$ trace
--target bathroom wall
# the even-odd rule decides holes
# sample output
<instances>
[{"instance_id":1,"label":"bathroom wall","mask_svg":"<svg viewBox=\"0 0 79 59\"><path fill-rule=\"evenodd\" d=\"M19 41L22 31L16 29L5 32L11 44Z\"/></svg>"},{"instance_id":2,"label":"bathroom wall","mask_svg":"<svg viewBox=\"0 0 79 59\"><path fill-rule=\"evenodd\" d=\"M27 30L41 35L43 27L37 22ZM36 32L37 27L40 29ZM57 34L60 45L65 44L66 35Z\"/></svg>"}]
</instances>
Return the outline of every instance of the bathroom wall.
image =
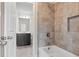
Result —
<instances>
[{"instance_id":1,"label":"bathroom wall","mask_svg":"<svg viewBox=\"0 0 79 59\"><path fill-rule=\"evenodd\" d=\"M74 16L79 15L79 3L75 3L74 1L74 3L72 2L68 3L64 2L65 3L61 2L63 3L58 3L54 4L55 10L55 28L54 26L55 32L55 41L54 41L56 45L62 48L75 54L79 56L79 33L78 29L75 31L70 31L66 30L69 28L67 28L68 26L68 22L67 24L68 18L69 17L70 17ZM72 29L76 28L72 26L73 27L69 27ZM79 26L78 22L77 25L78 26ZM75 20L75 18L73 19L74 20ZM74 25L74 22L73 23ZM72 20L72 19L71 19L71 20Z\"/></svg>"},{"instance_id":2,"label":"bathroom wall","mask_svg":"<svg viewBox=\"0 0 79 59\"><path fill-rule=\"evenodd\" d=\"M43 3L39 2L41 3L37 3L37 13L38 17L37 15L38 21L38 35L39 45L40 47L48 45L48 42L51 42L49 44L51 45L55 43L53 43L54 39L54 19L53 15L54 17L54 12L51 10L50 5L49 3ZM50 33L50 38L51 39L47 38L47 35L46 37L47 33ZM53 6L52 4L52 8L55 8Z\"/></svg>"}]
</instances>

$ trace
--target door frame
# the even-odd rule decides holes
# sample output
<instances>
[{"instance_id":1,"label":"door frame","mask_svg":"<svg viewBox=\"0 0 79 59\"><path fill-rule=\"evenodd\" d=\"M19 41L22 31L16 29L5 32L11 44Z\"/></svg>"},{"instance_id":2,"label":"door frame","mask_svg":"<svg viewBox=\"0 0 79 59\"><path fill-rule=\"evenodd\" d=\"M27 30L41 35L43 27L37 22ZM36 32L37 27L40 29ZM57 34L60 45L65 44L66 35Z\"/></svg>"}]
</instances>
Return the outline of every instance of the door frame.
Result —
<instances>
[{"instance_id":1,"label":"door frame","mask_svg":"<svg viewBox=\"0 0 79 59\"><path fill-rule=\"evenodd\" d=\"M4 36L4 2L0 2L0 13L1 11L0 18L1 16L0 21L0 39L1 41L1 36ZM0 57L3 57L4 55L4 47L2 46L0 46L1 49L0 50L1 54L0 52Z\"/></svg>"},{"instance_id":2,"label":"door frame","mask_svg":"<svg viewBox=\"0 0 79 59\"><path fill-rule=\"evenodd\" d=\"M37 43L39 43L37 39L38 33L37 29L38 30L37 24L38 25L37 17L38 19L37 14L37 8L38 10L37 6L37 2L36 2L34 3L33 4L33 18L32 23L32 27L33 31L32 29L33 41L33 55L34 57L38 57L39 55L39 44Z\"/></svg>"}]
</instances>

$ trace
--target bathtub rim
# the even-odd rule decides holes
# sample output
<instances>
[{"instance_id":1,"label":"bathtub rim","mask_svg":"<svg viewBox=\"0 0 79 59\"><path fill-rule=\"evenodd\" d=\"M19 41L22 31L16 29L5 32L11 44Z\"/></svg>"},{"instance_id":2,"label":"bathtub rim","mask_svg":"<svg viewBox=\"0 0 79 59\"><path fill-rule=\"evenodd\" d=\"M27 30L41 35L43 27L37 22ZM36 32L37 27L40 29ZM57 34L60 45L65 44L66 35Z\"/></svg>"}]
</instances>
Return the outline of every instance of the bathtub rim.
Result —
<instances>
[{"instance_id":1,"label":"bathtub rim","mask_svg":"<svg viewBox=\"0 0 79 59\"><path fill-rule=\"evenodd\" d=\"M62 50L65 51L67 53L73 56L71 56L70 57L79 57L76 55L74 53L70 52L68 50L66 50L60 47L55 45L45 46L44 47L40 47L39 50L42 49L42 52L44 48L48 48L49 47L50 48L50 47L53 47L54 48L54 47ZM48 53L47 55L50 57ZM46 52L45 52L46 53ZM61 57L61 56L60 56ZM68 57L69 57L69 56Z\"/></svg>"}]
</instances>

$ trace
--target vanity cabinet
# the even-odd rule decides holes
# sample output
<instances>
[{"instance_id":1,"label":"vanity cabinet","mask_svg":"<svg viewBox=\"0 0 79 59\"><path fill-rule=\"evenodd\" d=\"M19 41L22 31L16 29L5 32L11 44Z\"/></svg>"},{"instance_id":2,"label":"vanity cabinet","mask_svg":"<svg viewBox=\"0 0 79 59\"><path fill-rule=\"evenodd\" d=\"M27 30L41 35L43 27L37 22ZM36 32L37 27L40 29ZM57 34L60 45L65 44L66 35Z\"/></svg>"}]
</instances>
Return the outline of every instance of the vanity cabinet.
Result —
<instances>
[{"instance_id":1,"label":"vanity cabinet","mask_svg":"<svg viewBox=\"0 0 79 59\"><path fill-rule=\"evenodd\" d=\"M16 34L17 38L16 36L17 42L17 46L21 46L30 45L31 43L31 34L29 33L20 33Z\"/></svg>"}]
</instances>

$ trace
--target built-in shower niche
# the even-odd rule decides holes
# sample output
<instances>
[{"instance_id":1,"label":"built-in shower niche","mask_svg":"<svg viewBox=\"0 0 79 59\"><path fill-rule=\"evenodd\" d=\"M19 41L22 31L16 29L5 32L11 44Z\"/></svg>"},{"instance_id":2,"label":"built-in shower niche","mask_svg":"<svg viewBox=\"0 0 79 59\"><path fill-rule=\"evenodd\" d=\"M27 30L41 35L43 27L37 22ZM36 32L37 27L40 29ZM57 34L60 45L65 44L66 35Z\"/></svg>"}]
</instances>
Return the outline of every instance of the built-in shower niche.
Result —
<instances>
[{"instance_id":1,"label":"built-in shower niche","mask_svg":"<svg viewBox=\"0 0 79 59\"><path fill-rule=\"evenodd\" d=\"M79 15L74 16L70 17L68 19L68 32L79 32Z\"/></svg>"}]
</instances>

